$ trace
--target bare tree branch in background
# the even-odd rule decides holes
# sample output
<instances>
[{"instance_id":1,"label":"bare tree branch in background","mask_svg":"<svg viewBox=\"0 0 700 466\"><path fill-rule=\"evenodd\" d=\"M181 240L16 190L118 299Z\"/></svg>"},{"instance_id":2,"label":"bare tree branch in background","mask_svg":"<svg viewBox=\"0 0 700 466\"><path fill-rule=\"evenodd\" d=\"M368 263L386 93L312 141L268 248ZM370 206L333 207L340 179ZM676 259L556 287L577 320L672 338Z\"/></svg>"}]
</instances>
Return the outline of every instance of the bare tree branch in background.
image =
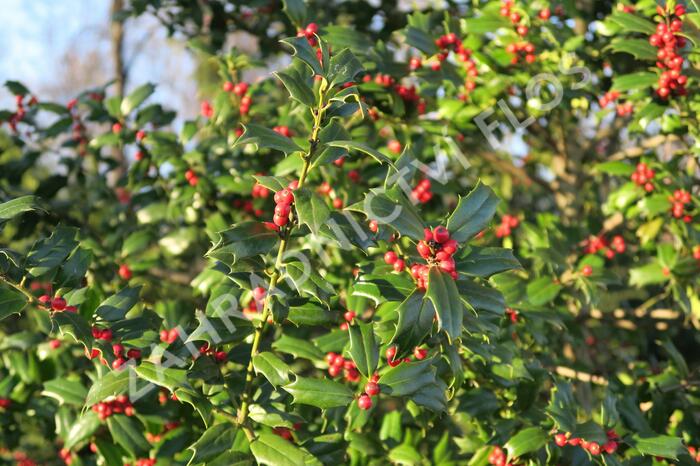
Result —
<instances>
[{"instance_id":1,"label":"bare tree branch in background","mask_svg":"<svg viewBox=\"0 0 700 466\"><path fill-rule=\"evenodd\" d=\"M112 57L115 79L115 94L121 97L124 96L127 77L123 56L124 40L124 24L118 15L124 9L123 0L112 0L110 12L110 31L112 46ZM114 157L120 166L115 171L117 178L120 178L126 170L126 158L122 147L116 147L114 150Z\"/></svg>"}]
</instances>

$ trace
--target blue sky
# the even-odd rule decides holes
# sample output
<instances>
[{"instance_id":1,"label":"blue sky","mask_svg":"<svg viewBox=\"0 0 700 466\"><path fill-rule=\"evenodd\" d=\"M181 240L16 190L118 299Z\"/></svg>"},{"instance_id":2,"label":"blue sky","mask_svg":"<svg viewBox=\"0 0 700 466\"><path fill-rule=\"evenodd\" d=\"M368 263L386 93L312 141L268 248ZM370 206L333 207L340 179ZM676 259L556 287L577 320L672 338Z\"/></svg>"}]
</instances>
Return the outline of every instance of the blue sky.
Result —
<instances>
[{"instance_id":1,"label":"blue sky","mask_svg":"<svg viewBox=\"0 0 700 466\"><path fill-rule=\"evenodd\" d=\"M110 45L106 31L109 19L110 0L2 0L0 11L0 72L0 83L9 79L23 81L30 89L48 92L54 80L59 78L61 68L67 66L62 62L66 49L84 57L89 51L97 51L108 61ZM193 65L191 58L178 41L167 41L163 28L156 25L156 21L149 17L144 17L127 22L126 61L133 64L130 75L130 85L135 86L148 81L155 82L159 87L154 99L163 102L167 101L173 107L183 106L190 107L194 92L190 77ZM11 98L4 88L0 90L0 107L6 107ZM90 74L88 70L80 76L90 81ZM145 49L140 47L145 39L151 46ZM94 85L103 84L95 80ZM60 100L68 100L63 95Z\"/></svg>"}]
</instances>

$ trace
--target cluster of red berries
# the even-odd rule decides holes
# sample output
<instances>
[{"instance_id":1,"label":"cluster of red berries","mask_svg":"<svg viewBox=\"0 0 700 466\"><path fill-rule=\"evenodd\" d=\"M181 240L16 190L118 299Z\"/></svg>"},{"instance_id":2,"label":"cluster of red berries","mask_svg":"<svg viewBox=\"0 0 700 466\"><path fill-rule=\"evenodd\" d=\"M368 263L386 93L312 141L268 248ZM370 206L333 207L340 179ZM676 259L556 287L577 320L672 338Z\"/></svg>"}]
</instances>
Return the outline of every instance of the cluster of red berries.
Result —
<instances>
[{"instance_id":1,"label":"cluster of red berries","mask_svg":"<svg viewBox=\"0 0 700 466\"><path fill-rule=\"evenodd\" d=\"M612 454L616 452L618 448L618 434L613 430L607 431L607 442L601 446L598 442L589 442L580 438L570 438L570 433L558 433L554 435L555 444L560 447L563 447L567 445L574 446L579 446L594 456L600 455L603 451L609 454Z\"/></svg>"},{"instance_id":2,"label":"cluster of red berries","mask_svg":"<svg viewBox=\"0 0 700 466\"><path fill-rule=\"evenodd\" d=\"M599 104L601 108L605 108L606 107L611 103L615 102L619 97L620 93L618 91L612 90L607 92L604 95L598 99Z\"/></svg>"},{"instance_id":3,"label":"cluster of red berries","mask_svg":"<svg viewBox=\"0 0 700 466\"><path fill-rule=\"evenodd\" d=\"M214 358L218 362L225 362L227 358L227 353L224 351L218 351L210 347L208 343L204 343L199 349L200 354L210 356Z\"/></svg>"},{"instance_id":4,"label":"cluster of red berries","mask_svg":"<svg viewBox=\"0 0 700 466\"><path fill-rule=\"evenodd\" d=\"M195 172L190 167L185 173L185 178L190 185L195 187L198 183L198 178Z\"/></svg>"},{"instance_id":5,"label":"cluster of red berries","mask_svg":"<svg viewBox=\"0 0 700 466\"><path fill-rule=\"evenodd\" d=\"M635 171L631 176L631 181L632 181L639 186L644 188L645 191L650 192L654 190L654 186L652 182L655 176L654 170L649 167L646 163L642 162L637 164Z\"/></svg>"},{"instance_id":6,"label":"cluster of red berries","mask_svg":"<svg viewBox=\"0 0 700 466\"><path fill-rule=\"evenodd\" d=\"M536 59L535 53L535 48L533 44L529 42L514 42L516 43L511 43L506 46L506 51L512 55L511 64L517 64L523 58L528 64L532 64Z\"/></svg>"},{"instance_id":7,"label":"cluster of red berries","mask_svg":"<svg viewBox=\"0 0 700 466\"><path fill-rule=\"evenodd\" d=\"M695 462L700 463L700 450L699 450L694 447L688 445L687 450L688 448L688 453Z\"/></svg>"},{"instance_id":8,"label":"cluster of red berries","mask_svg":"<svg viewBox=\"0 0 700 466\"><path fill-rule=\"evenodd\" d=\"M253 202L250 200L235 199L233 202L233 206L236 208L242 208L245 212L253 215L256 217L262 217L264 213L264 210L260 208L255 208Z\"/></svg>"},{"instance_id":9,"label":"cluster of red berries","mask_svg":"<svg viewBox=\"0 0 700 466\"><path fill-rule=\"evenodd\" d=\"M37 463L31 459L27 457L26 453L19 451L15 451L13 454L13 458L16 462L16 466L37 466Z\"/></svg>"},{"instance_id":10,"label":"cluster of red berries","mask_svg":"<svg viewBox=\"0 0 700 466\"><path fill-rule=\"evenodd\" d=\"M678 189L674 191L673 196L669 196L669 200L672 204L671 210L672 214L675 218L682 218L684 222L688 223L692 220L692 216L685 214L686 205L691 203L692 200L690 192L683 189Z\"/></svg>"},{"instance_id":11,"label":"cluster of red berries","mask_svg":"<svg viewBox=\"0 0 700 466\"><path fill-rule=\"evenodd\" d=\"M513 25L516 26L516 31L521 37L527 35L529 30L526 25L521 23L522 18L520 14L516 12L511 10L514 4L513 0L505 0L501 2L500 15L504 17L508 17Z\"/></svg>"},{"instance_id":12,"label":"cluster of red berries","mask_svg":"<svg viewBox=\"0 0 700 466\"><path fill-rule=\"evenodd\" d=\"M349 310L343 314L343 317L345 321L341 323L340 328L342 330L347 330L349 326L353 321L357 315L355 311Z\"/></svg>"},{"instance_id":13,"label":"cluster of red berries","mask_svg":"<svg viewBox=\"0 0 700 466\"><path fill-rule=\"evenodd\" d=\"M411 362L411 357L399 358L397 360L396 356L398 349L395 345L387 348L385 352L385 356L387 363L390 367L394 367L398 365L403 362ZM428 353L427 349L418 346L414 348L413 357L417 360L424 360Z\"/></svg>"},{"instance_id":14,"label":"cluster of red berries","mask_svg":"<svg viewBox=\"0 0 700 466\"><path fill-rule=\"evenodd\" d=\"M364 393L360 394L358 398L358 407L363 410L369 410L373 405L372 397L379 395L380 389L378 382L379 377L378 374L373 374L372 376L366 384L364 388Z\"/></svg>"},{"instance_id":15,"label":"cluster of red berries","mask_svg":"<svg viewBox=\"0 0 700 466\"><path fill-rule=\"evenodd\" d=\"M133 406L126 395L118 395L116 398L97 403L91 407L93 412L97 413L100 420L104 420L113 415L114 414L124 414L127 416L133 416L135 412Z\"/></svg>"},{"instance_id":16,"label":"cluster of red berries","mask_svg":"<svg viewBox=\"0 0 700 466\"><path fill-rule=\"evenodd\" d=\"M584 252L588 254L595 254L602 251L606 258L611 259L615 256L616 253L624 253L626 249L626 244L624 238L620 235L615 235L610 243L608 241L602 234L597 236L593 236L584 242Z\"/></svg>"},{"instance_id":17,"label":"cluster of red berries","mask_svg":"<svg viewBox=\"0 0 700 466\"><path fill-rule=\"evenodd\" d=\"M288 186L289 187L276 192L273 199L276 205L274 210L273 223L278 228L282 227L288 224L292 205L294 201L294 197L292 185Z\"/></svg>"},{"instance_id":18,"label":"cluster of red berries","mask_svg":"<svg viewBox=\"0 0 700 466\"><path fill-rule=\"evenodd\" d=\"M316 34L318 33L318 25L315 23L309 23L305 28L299 29L297 33L297 37L306 37L307 40L312 47L315 47L317 44Z\"/></svg>"},{"instance_id":19,"label":"cluster of red berries","mask_svg":"<svg viewBox=\"0 0 700 466\"><path fill-rule=\"evenodd\" d=\"M73 457L72 459L72 454L69 449L63 448L59 451L59 456L64 462L67 466L70 466L72 463Z\"/></svg>"},{"instance_id":20,"label":"cluster of red berries","mask_svg":"<svg viewBox=\"0 0 700 466\"><path fill-rule=\"evenodd\" d=\"M118 274L122 279L127 281L131 279L133 275L131 270L129 266L125 264L121 264L123 265L120 265L118 270Z\"/></svg>"},{"instance_id":21,"label":"cluster of red berries","mask_svg":"<svg viewBox=\"0 0 700 466\"><path fill-rule=\"evenodd\" d=\"M170 329L164 329L160 331L159 336L161 342L169 344L172 344L178 339L179 335L177 328Z\"/></svg>"},{"instance_id":22,"label":"cluster of red berries","mask_svg":"<svg viewBox=\"0 0 700 466\"><path fill-rule=\"evenodd\" d=\"M203 117L207 118L211 118L213 115L213 108L209 102L205 100L201 102L200 107L200 113Z\"/></svg>"},{"instance_id":23,"label":"cluster of red berries","mask_svg":"<svg viewBox=\"0 0 700 466\"><path fill-rule=\"evenodd\" d=\"M288 126L284 126L280 125L282 126L275 126L273 129L274 131L283 136L290 138L294 135L293 134L291 130Z\"/></svg>"},{"instance_id":24,"label":"cluster of red berries","mask_svg":"<svg viewBox=\"0 0 700 466\"><path fill-rule=\"evenodd\" d=\"M501 238L510 236L512 232L512 229L516 228L519 224L519 219L513 215L505 214L501 220L501 224L496 228L495 233L496 237Z\"/></svg>"},{"instance_id":25,"label":"cluster of red berries","mask_svg":"<svg viewBox=\"0 0 700 466\"><path fill-rule=\"evenodd\" d=\"M405 268L405 260L398 258L396 253L392 251L389 251L384 254L384 259L385 263L392 266L396 272L402 272Z\"/></svg>"},{"instance_id":26,"label":"cluster of red berries","mask_svg":"<svg viewBox=\"0 0 700 466\"><path fill-rule=\"evenodd\" d=\"M475 80L479 75L476 64L472 58L472 51L464 46L461 40L453 33L448 33L438 38L435 43L441 51L437 54L438 61L430 67L435 71L441 70L441 63L448 57L450 50L454 51L460 61L464 62L466 77L464 86L468 94L476 88L476 84ZM467 96L462 96L463 100Z\"/></svg>"},{"instance_id":27,"label":"cluster of red berries","mask_svg":"<svg viewBox=\"0 0 700 466\"><path fill-rule=\"evenodd\" d=\"M0 398L0 408L8 409L12 404L12 400L11 400L7 398Z\"/></svg>"},{"instance_id":28,"label":"cluster of red berries","mask_svg":"<svg viewBox=\"0 0 700 466\"><path fill-rule=\"evenodd\" d=\"M458 242L450 238L449 231L443 226L437 226L431 230L427 227L424 231L424 239L417 244L417 250L420 256L428 262L428 264L413 264L410 268L411 275L416 281L418 289L425 289L427 285L429 270L429 266L437 266L441 270L451 275L453 279L457 279L457 273L455 269L455 262L453 256L456 252L459 246Z\"/></svg>"},{"instance_id":29,"label":"cluster of red berries","mask_svg":"<svg viewBox=\"0 0 700 466\"><path fill-rule=\"evenodd\" d=\"M388 74L378 73L373 76L370 73L363 76L362 81L366 83L374 81L373 82L386 88L392 88L401 98L406 106L416 105L417 114L424 114L426 106L425 102L418 94L415 86L406 86L402 84L398 84L394 78ZM346 83L351 85L354 83Z\"/></svg>"},{"instance_id":30,"label":"cluster of red berries","mask_svg":"<svg viewBox=\"0 0 700 466\"><path fill-rule=\"evenodd\" d=\"M247 82L241 82L234 85L231 81L226 81L223 85L223 90L226 92L231 92L240 97L242 97L247 93L249 86Z\"/></svg>"},{"instance_id":31,"label":"cluster of red berries","mask_svg":"<svg viewBox=\"0 0 700 466\"><path fill-rule=\"evenodd\" d=\"M415 201L421 203L425 203L429 202L433 198L433 194L431 190L431 184L430 180L426 178L420 181L412 191L411 196Z\"/></svg>"},{"instance_id":32,"label":"cluster of red berries","mask_svg":"<svg viewBox=\"0 0 700 466\"><path fill-rule=\"evenodd\" d=\"M253 186L253 187L251 191L251 196L254 198L259 198L266 199L269 195L269 191L266 187L261 184L256 182Z\"/></svg>"},{"instance_id":33,"label":"cluster of red berries","mask_svg":"<svg viewBox=\"0 0 700 466\"><path fill-rule=\"evenodd\" d=\"M117 343L117 344L112 345L112 349L113 353L116 358L112 364L112 368L116 370L118 369L128 362L128 360L138 360L142 357L141 350L134 348L129 349L125 353L125 347L121 344Z\"/></svg>"},{"instance_id":34,"label":"cluster of red berries","mask_svg":"<svg viewBox=\"0 0 700 466\"><path fill-rule=\"evenodd\" d=\"M161 433L155 434L148 432L146 432L145 436L148 442L154 444L160 442L162 439L162 435L176 428L180 425L178 421L173 421L165 424Z\"/></svg>"},{"instance_id":35,"label":"cluster of red berries","mask_svg":"<svg viewBox=\"0 0 700 466\"><path fill-rule=\"evenodd\" d=\"M113 333L111 329L107 328L108 329L101 329L97 327L92 327L92 334L93 338L100 340L105 340L103 341L111 342L113 337Z\"/></svg>"},{"instance_id":36,"label":"cluster of red berries","mask_svg":"<svg viewBox=\"0 0 700 466\"><path fill-rule=\"evenodd\" d=\"M325 357L325 360L329 366L328 372L331 377L338 377L342 373L345 378L348 382L358 382L360 379L360 375L353 361L333 352L328 352Z\"/></svg>"},{"instance_id":37,"label":"cluster of red berries","mask_svg":"<svg viewBox=\"0 0 700 466\"><path fill-rule=\"evenodd\" d=\"M26 112L23 101L25 96L21 95L16 95L15 98L17 107L15 112L9 117L8 122L11 129L14 133L17 133L17 124L24 119ZM27 103L28 106L34 106L37 102L36 97L32 96Z\"/></svg>"},{"instance_id":38,"label":"cluster of red berries","mask_svg":"<svg viewBox=\"0 0 700 466\"><path fill-rule=\"evenodd\" d=\"M38 298L39 303L49 308L54 311L77 312L77 307L67 305L66 300L61 297L52 297L48 295L43 295Z\"/></svg>"},{"instance_id":39,"label":"cluster of red berries","mask_svg":"<svg viewBox=\"0 0 700 466\"><path fill-rule=\"evenodd\" d=\"M495 446L491 452L488 457L488 463L495 466L512 466L512 463L506 461L507 457L503 449L499 446Z\"/></svg>"},{"instance_id":40,"label":"cluster of red berries","mask_svg":"<svg viewBox=\"0 0 700 466\"><path fill-rule=\"evenodd\" d=\"M686 45L686 40L682 35L677 35L683 27L682 18L685 14L685 7L677 4L673 14L668 14L659 6L656 11L662 16L662 21L657 25L656 32L649 37L649 43L658 49L656 66L663 71L658 80L657 94L664 99L672 95L683 95L687 93L685 86L687 82L687 76L681 74L684 61L677 51Z\"/></svg>"}]
</instances>

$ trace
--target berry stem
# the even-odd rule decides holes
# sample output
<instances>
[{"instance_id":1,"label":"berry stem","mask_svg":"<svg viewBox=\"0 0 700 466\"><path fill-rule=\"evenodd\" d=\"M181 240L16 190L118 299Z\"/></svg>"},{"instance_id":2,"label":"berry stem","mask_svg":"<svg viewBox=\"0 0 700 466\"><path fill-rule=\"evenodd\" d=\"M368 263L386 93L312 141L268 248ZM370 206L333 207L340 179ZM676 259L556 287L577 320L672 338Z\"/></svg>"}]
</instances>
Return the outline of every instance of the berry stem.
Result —
<instances>
[{"instance_id":1,"label":"berry stem","mask_svg":"<svg viewBox=\"0 0 700 466\"><path fill-rule=\"evenodd\" d=\"M272 295L282 275L283 260L288 244L291 229L287 229L280 242L273 270L270 279L269 287L264 300L260 321L255 330L250 353L250 359L246 371L246 376L240 409L238 413L238 422L242 427L248 439L253 440L255 436L251 428L246 425L252 394L253 384L255 377L253 362L253 357L257 355L261 340L266 324L271 312L271 303ZM309 172L312 158L318 143L318 136L326 107L324 92L326 84L325 78L319 89L319 96L318 107L312 111L314 122L311 134L309 150L303 156L303 165L299 177L298 188L302 188Z\"/></svg>"}]
</instances>

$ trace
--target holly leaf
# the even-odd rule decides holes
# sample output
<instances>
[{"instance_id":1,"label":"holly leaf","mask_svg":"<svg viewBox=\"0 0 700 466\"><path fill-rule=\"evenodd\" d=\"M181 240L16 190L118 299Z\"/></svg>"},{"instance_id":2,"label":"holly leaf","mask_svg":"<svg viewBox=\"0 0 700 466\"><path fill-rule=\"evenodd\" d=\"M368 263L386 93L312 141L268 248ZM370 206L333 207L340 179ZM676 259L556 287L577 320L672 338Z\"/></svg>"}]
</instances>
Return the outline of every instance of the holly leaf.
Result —
<instances>
[{"instance_id":1,"label":"holly leaf","mask_svg":"<svg viewBox=\"0 0 700 466\"><path fill-rule=\"evenodd\" d=\"M89 439L97 430L100 426L101 423L97 414L91 411L87 411L72 425L65 438L64 448L69 449Z\"/></svg>"},{"instance_id":2,"label":"holly leaf","mask_svg":"<svg viewBox=\"0 0 700 466\"><path fill-rule=\"evenodd\" d=\"M288 155L295 152L301 152L304 150L295 143L292 139L282 135L270 129L253 123L246 124L248 125L243 125L245 129L244 133L235 141L233 148L250 144L255 144L260 148L267 148L280 151Z\"/></svg>"},{"instance_id":3,"label":"holly leaf","mask_svg":"<svg viewBox=\"0 0 700 466\"><path fill-rule=\"evenodd\" d=\"M461 243L469 240L484 229L494 216L499 200L491 188L479 182L475 188L465 197L460 197L456 208L447 221L447 228L450 232L451 238Z\"/></svg>"},{"instance_id":4,"label":"holly leaf","mask_svg":"<svg viewBox=\"0 0 700 466\"><path fill-rule=\"evenodd\" d=\"M235 439L236 430L235 426L229 423L222 423L209 427L198 440L186 449L192 450L193 454L187 465L198 464L205 464L231 448Z\"/></svg>"},{"instance_id":5,"label":"holly leaf","mask_svg":"<svg viewBox=\"0 0 700 466\"><path fill-rule=\"evenodd\" d=\"M294 37L281 40L281 42L290 46L294 51L293 56L306 63L316 75L324 75L322 67L314 49L310 45L307 39L303 37Z\"/></svg>"},{"instance_id":6,"label":"holly leaf","mask_svg":"<svg viewBox=\"0 0 700 466\"><path fill-rule=\"evenodd\" d=\"M640 452L641 454L678 460L678 455L682 453L684 449L682 439L677 437L658 435L633 434L631 437L626 437L625 440L630 446Z\"/></svg>"},{"instance_id":7,"label":"holly leaf","mask_svg":"<svg viewBox=\"0 0 700 466\"><path fill-rule=\"evenodd\" d=\"M380 225L385 224L389 225L401 234L418 241L423 239L425 225L423 221L415 208L401 191L398 186L389 190L377 189L372 189L366 194L364 202L361 205L361 209L357 209L364 213L371 220L376 220ZM355 208L350 205L349 209Z\"/></svg>"},{"instance_id":8,"label":"holly leaf","mask_svg":"<svg viewBox=\"0 0 700 466\"><path fill-rule=\"evenodd\" d=\"M358 370L361 374L368 378L374 373L377 367L379 359L379 349L375 337L372 323L358 323L349 326L350 344L350 355Z\"/></svg>"},{"instance_id":9,"label":"holly leaf","mask_svg":"<svg viewBox=\"0 0 700 466\"><path fill-rule=\"evenodd\" d=\"M17 216L25 212L39 210L43 210L40 205L38 197L31 195L22 196L0 204L0 225L4 222Z\"/></svg>"},{"instance_id":10,"label":"holly leaf","mask_svg":"<svg viewBox=\"0 0 700 466\"><path fill-rule=\"evenodd\" d=\"M458 289L453 278L446 273L442 272L436 267L431 267L429 273L426 298L430 300L437 312L439 329L445 330L450 339L460 338L462 333L462 326L464 314L464 306L460 298Z\"/></svg>"},{"instance_id":11,"label":"holly leaf","mask_svg":"<svg viewBox=\"0 0 700 466\"><path fill-rule=\"evenodd\" d=\"M116 322L124 319L129 311L138 303L141 287L126 287L102 302L95 311L96 316L101 319L110 322Z\"/></svg>"},{"instance_id":12,"label":"holly leaf","mask_svg":"<svg viewBox=\"0 0 700 466\"><path fill-rule=\"evenodd\" d=\"M322 304L329 306L329 299L335 292L333 286L312 268L308 262L304 263L298 260L293 260L285 264L285 272L292 282L298 293L302 296L308 294L312 296Z\"/></svg>"},{"instance_id":13,"label":"holly leaf","mask_svg":"<svg viewBox=\"0 0 700 466\"><path fill-rule=\"evenodd\" d=\"M294 403L310 405L323 409L348 406L354 400L354 393L346 386L333 380L301 377L297 377L295 381L282 387L294 397Z\"/></svg>"},{"instance_id":14,"label":"holly leaf","mask_svg":"<svg viewBox=\"0 0 700 466\"><path fill-rule=\"evenodd\" d=\"M143 426L133 417L118 414L110 416L107 420L107 425L114 441L134 456L141 456L146 454L151 448L143 433Z\"/></svg>"},{"instance_id":15,"label":"holly leaf","mask_svg":"<svg viewBox=\"0 0 700 466\"><path fill-rule=\"evenodd\" d=\"M492 247L471 247L467 254L459 258L456 262L456 268L459 273L472 276L488 278L492 275L509 270L521 268L520 264L513 254L511 249Z\"/></svg>"},{"instance_id":16,"label":"holly leaf","mask_svg":"<svg viewBox=\"0 0 700 466\"><path fill-rule=\"evenodd\" d=\"M112 396L116 396L123 393L128 389L129 383L129 370L122 370L120 371L114 371L106 373L104 376L96 380L89 389L85 402L85 406L91 406L102 401L106 398Z\"/></svg>"},{"instance_id":17,"label":"holly leaf","mask_svg":"<svg viewBox=\"0 0 700 466\"><path fill-rule=\"evenodd\" d=\"M321 229L326 223L330 216L331 212L324 199L314 192L301 188L294 191L294 203L299 223L306 224L313 233L318 235Z\"/></svg>"},{"instance_id":18,"label":"holly leaf","mask_svg":"<svg viewBox=\"0 0 700 466\"><path fill-rule=\"evenodd\" d=\"M19 314L28 303L27 297L22 293L17 290L8 287L0 286L0 321L8 317L13 314Z\"/></svg>"},{"instance_id":19,"label":"holly leaf","mask_svg":"<svg viewBox=\"0 0 700 466\"><path fill-rule=\"evenodd\" d=\"M403 362L396 366L386 371L380 378L378 382L381 387L381 393L393 396L407 396L417 392L427 385L436 383L435 373L435 369L430 358L425 360L414 362Z\"/></svg>"},{"instance_id":20,"label":"holly leaf","mask_svg":"<svg viewBox=\"0 0 700 466\"><path fill-rule=\"evenodd\" d=\"M416 289L397 307L395 312L398 314L398 319L393 337L392 336L391 343L397 346L399 351L397 357L410 352L417 346L421 344L423 340L429 333L432 328L435 311L432 303L429 299L425 299L424 293Z\"/></svg>"},{"instance_id":21,"label":"holly leaf","mask_svg":"<svg viewBox=\"0 0 700 466\"><path fill-rule=\"evenodd\" d=\"M62 378L58 378L45 382L42 394L55 399L58 400L60 405L67 404L82 407L88 392L84 385L78 380Z\"/></svg>"},{"instance_id":22,"label":"holly leaf","mask_svg":"<svg viewBox=\"0 0 700 466\"><path fill-rule=\"evenodd\" d=\"M289 377L290 369L288 365L272 352L262 352L257 354L253 358L253 365L256 373L261 374L261 372L271 384L276 387L282 386L289 383Z\"/></svg>"},{"instance_id":23,"label":"holly leaf","mask_svg":"<svg viewBox=\"0 0 700 466\"><path fill-rule=\"evenodd\" d=\"M303 465L320 466L321 462L305 449L299 447L277 435L267 432L262 432L250 445L251 451L259 464L271 466L292 466Z\"/></svg>"},{"instance_id":24,"label":"holly leaf","mask_svg":"<svg viewBox=\"0 0 700 466\"><path fill-rule=\"evenodd\" d=\"M504 446L508 453L509 460L520 457L525 454L538 450L546 444L548 437L545 431L538 427L531 427L522 430L510 439Z\"/></svg>"},{"instance_id":25,"label":"holly leaf","mask_svg":"<svg viewBox=\"0 0 700 466\"><path fill-rule=\"evenodd\" d=\"M274 73L277 78L281 81L289 93L291 97L307 107L314 107L316 103L314 94L310 85L308 84L307 79L303 72L297 64L301 62L294 61L286 70Z\"/></svg>"},{"instance_id":26,"label":"holly leaf","mask_svg":"<svg viewBox=\"0 0 700 466\"><path fill-rule=\"evenodd\" d=\"M147 83L138 87L122 100L120 108L122 115L126 116L145 101L155 90L155 84Z\"/></svg>"}]
</instances>

